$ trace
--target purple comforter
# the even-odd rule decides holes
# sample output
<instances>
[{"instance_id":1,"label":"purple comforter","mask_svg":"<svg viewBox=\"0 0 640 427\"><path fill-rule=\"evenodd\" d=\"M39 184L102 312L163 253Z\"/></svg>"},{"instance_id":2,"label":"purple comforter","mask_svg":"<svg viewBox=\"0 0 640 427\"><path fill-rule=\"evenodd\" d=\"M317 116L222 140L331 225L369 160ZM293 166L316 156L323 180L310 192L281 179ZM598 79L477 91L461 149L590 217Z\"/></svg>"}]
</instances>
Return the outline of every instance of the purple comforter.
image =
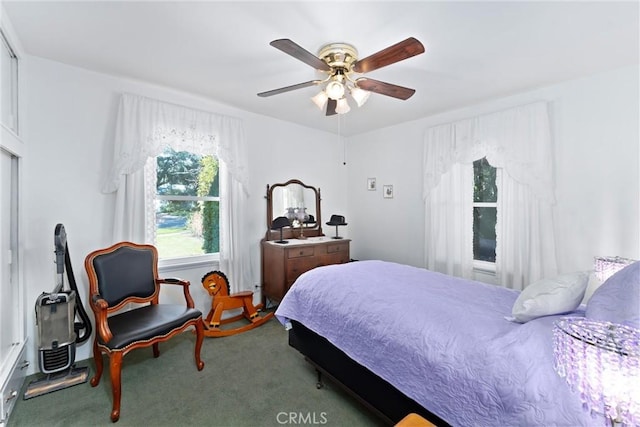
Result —
<instances>
[{"instance_id":1,"label":"purple comforter","mask_svg":"<svg viewBox=\"0 0 640 427\"><path fill-rule=\"evenodd\" d=\"M381 261L362 261L317 268L302 275L291 288L276 311L276 316L284 324L290 319L297 320L335 345L356 361L392 384L405 394L453 425L466 426L559 426L604 425L604 419L593 419L582 407L579 398L554 371L552 329L557 316L543 317L524 324L513 323L506 320L518 295L517 291L444 275L419 268Z\"/></svg>"}]
</instances>

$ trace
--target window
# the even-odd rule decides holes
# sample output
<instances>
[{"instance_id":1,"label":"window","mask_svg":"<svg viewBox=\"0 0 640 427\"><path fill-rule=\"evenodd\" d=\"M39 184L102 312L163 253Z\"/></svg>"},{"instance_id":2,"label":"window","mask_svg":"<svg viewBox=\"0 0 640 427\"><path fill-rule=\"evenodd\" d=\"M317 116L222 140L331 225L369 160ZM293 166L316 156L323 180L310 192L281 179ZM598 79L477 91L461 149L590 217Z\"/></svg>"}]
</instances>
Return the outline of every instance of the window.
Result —
<instances>
[{"instance_id":1,"label":"window","mask_svg":"<svg viewBox=\"0 0 640 427\"><path fill-rule=\"evenodd\" d=\"M17 250L18 241L17 237L18 219L18 158L0 147L0 197L2 201L0 211L0 293L2 297L0 301L0 368L7 359L12 351L16 349L16 343L21 342L20 291L18 279Z\"/></svg>"},{"instance_id":2,"label":"window","mask_svg":"<svg viewBox=\"0 0 640 427\"><path fill-rule=\"evenodd\" d=\"M473 250L474 262L478 267L487 266L486 262L495 264L496 258L496 224L497 220L498 180L498 170L490 165L486 158L482 158L473 162L474 172L473 219Z\"/></svg>"},{"instance_id":3,"label":"window","mask_svg":"<svg viewBox=\"0 0 640 427\"><path fill-rule=\"evenodd\" d=\"M0 293L2 297L0 301L0 392L4 398L0 405L0 425L4 425L3 421L9 416L17 399L5 398L13 387L20 387L25 374L17 366L24 360L27 338L25 318L30 314L25 311L25 284L23 278L23 264L19 249L23 246L21 220L24 214L22 194L24 142L20 137L18 130L18 107L25 108L19 102L19 77L21 52L13 47L18 47L17 38L8 26L4 19L0 19Z\"/></svg>"},{"instance_id":4,"label":"window","mask_svg":"<svg viewBox=\"0 0 640 427\"><path fill-rule=\"evenodd\" d=\"M16 134L18 133L17 123L18 99L18 59L8 42L4 34L0 32L1 43L2 48L0 61L1 67L0 73L1 79L1 105L0 109L1 113L0 122L5 126Z\"/></svg>"},{"instance_id":5,"label":"window","mask_svg":"<svg viewBox=\"0 0 640 427\"><path fill-rule=\"evenodd\" d=\"M148 162L146 166L154 172L146 176L155 179L155 185L147 187L155 189L152 197L146 200L153 202L153 211L155 215L154 238L150 239L157 248L161 259L181 259L219 253L219 160L210 154L204 156L185 151L177 151L168 147L164 152Z\"/></svg>"}]
</instances>

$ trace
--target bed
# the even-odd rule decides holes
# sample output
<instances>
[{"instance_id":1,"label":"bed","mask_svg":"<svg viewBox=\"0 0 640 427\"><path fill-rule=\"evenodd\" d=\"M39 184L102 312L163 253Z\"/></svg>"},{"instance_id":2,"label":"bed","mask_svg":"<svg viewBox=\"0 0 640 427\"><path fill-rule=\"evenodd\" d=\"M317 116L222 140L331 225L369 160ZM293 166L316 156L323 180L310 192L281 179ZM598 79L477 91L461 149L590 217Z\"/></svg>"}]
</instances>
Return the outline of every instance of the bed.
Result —
<instances>
[{"instance_id":1,"label":"bed","mask_svg":"<svg viewBox=\"0 0 640 427\"><path fill-rule=\"evenodd\" d=\"M585 315L584 304L558 315L534 317L523 323L513 321L513 309L520 299L520 292L500 287L453 277L415 267L381 261L360 261L346 264L321 267L302 274L289 290L276 311L277 319L289 329L289 343L304 355L317 369L343 385L390 424L396 423L410 412L417 412L437 425L478 426L501 424L512 426L560 426L605 425L605 420L584 411L578 395L572 392L553 368L553 325L560 317ZM582 288L580 298L587 283L583 279Z\"/></svg>"}]
</instances>

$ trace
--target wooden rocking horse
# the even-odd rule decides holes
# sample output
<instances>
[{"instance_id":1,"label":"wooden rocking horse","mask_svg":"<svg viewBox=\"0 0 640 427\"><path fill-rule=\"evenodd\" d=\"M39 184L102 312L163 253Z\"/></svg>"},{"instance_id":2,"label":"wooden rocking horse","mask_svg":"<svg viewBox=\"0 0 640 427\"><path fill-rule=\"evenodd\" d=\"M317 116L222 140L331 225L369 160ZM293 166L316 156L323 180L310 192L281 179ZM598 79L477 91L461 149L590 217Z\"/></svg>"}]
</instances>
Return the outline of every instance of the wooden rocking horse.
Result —
<instances>
[{"instance_id":1,"label":"wooden rocking horse","mask_svg":"<svg viewBox=\"0 0 640 427\"><path fill-rule=\"evenodd\" d=\"M212 302L211 309L208 314L205 321L205 336L215 337L219 337L232 335L250 330L264 323L274 316L273 312L261 316L257 311L263 307L263 304L253 305L253 291L246 291L230 294L230 289L229 282L225 274L220 271L211 271L203 276L202 280L202 284L212 298ZM251 323L235 328L221 329L220 326L240 320L245 317ZM226 319L220 319L224 311L239 308L243 309L242 313Z\"/></svg>"}]
</instances>

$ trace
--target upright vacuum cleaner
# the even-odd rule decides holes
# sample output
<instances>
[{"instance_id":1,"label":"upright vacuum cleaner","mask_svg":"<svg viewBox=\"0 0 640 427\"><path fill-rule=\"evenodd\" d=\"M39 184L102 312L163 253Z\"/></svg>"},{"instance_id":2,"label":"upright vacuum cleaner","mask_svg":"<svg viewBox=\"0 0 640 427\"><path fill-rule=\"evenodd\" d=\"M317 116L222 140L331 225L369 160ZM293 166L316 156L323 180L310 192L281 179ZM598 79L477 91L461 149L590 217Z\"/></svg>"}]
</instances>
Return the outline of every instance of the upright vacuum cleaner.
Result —
<instances>
[{"instance_id":1,"label":"upright vacuum cleaner","mask_svg":"<svg viewBox=\"0 0 640 427\"><path fill-rule=\"evenodd\" d=\"M92 332L90 320L79 297L69 255L66 233L63 224L57 224L54 233L55 258L57 282L52 293L42 293L37 299L35 307L36 321L38 329L38 357L39 367L44 377L33 381L28 385L24 395L24 400L87 382L88 376L88 367L75 367L75 355L76 345L88 340ZM64 283L65 267L70 289L65 289Z\"/></svg>"}]
</instances>

